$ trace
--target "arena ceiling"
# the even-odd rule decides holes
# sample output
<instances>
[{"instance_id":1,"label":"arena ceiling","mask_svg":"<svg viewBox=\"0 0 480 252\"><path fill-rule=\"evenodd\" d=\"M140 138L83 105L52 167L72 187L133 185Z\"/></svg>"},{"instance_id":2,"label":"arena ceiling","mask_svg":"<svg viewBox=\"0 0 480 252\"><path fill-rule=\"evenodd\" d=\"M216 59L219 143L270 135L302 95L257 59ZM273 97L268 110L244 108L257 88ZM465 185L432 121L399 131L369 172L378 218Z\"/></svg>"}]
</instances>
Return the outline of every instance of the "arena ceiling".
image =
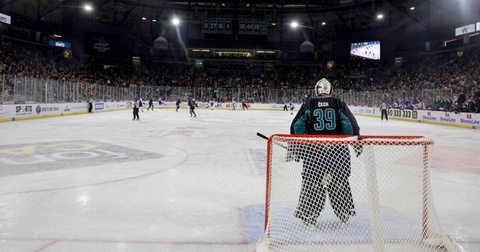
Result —
<instances>
[{"instance_id":1,"label":"arena ceiling","mask_svg":"<svg viewBox=\"0 0 480 252\"><path fill-rule=\"evenodd\" d=\"M194 1L180 0L171 1L147 0L93 0L89 2L84 0L5 0L0 6L1 12L17 16L18 23L25 23L24 26L41 21L59 24L68 24L78 18L83 18L120 26L138 27L148 22L160 22L169 20L174 15L193 24L200 24L203 18L251 18L267 20L272 24L285 23L294 18L301 19L305 26L315 26L325 21L336 30L346 30L371 29L376 27L376 15L379 10L409 17L413 20L422 23L409 12L410 7L415 6L414 0L226 0ZM90 13L85 12L82 7L87 3L92 3L94 11Z\"/></svg>"}]
</instances>

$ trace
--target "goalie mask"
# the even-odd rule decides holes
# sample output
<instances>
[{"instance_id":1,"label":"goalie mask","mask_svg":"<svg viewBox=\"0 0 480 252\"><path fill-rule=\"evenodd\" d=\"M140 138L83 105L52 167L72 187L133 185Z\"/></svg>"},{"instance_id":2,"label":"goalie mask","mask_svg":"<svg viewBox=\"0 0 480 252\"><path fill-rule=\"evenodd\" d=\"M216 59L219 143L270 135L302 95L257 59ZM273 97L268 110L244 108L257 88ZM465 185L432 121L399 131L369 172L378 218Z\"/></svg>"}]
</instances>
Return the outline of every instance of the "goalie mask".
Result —
<instances>
[{"instance_id":1,"label":"goalie mask","mask_svg":"<svg viewBox=\"0 0 480 252\"><path fill-rule=\"evenodd\" d=\"M317 96L324 95L330 95L332 92L332 86L330 82L324 78L323 78L317 82L315 86L315 91Z\"/></svg>"}]
</instances>

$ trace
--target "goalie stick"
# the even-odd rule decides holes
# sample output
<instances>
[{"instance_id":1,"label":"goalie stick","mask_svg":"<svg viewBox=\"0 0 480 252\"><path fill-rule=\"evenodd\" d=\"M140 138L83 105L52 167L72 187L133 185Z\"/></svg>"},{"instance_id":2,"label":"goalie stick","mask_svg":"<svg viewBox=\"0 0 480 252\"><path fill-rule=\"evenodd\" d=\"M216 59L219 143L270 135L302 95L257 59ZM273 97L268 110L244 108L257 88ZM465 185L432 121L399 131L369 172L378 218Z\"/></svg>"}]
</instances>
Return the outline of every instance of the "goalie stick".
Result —
<instances>
[{"instance_id":1,"label":"goalie stick","mask_svg":"<svg viewBox=\"0 0 480 252\"><path fill-rule=\"evenodd\" d=\"M268 140L268 137L264 135L261 133L257 132L256 135L264 139Z\"/></svg>"},{"instance_id":2,"label":"goalie stick","mask_svg":"<svg viewBox=\"0 0 480 252\"><path fill-rule=\"evenodd\" d=\"M268 137L263 134L259 132L257 132L256 135L266 140L270 139L268 138L270 137ZM275 144L285 149L288 149L288 146L283 145L277 142L275 142Z\"/></svg>"},{"instance_id":3,"label":"goalie stick","mask_svg":"<svg viewBox=\"0 0 480 252\"><path fill-rule=\"evenodd\" d=\"M293 153L293 149L294 149L293 145L291 145L287 143L288 145L286 146L278 142L275 142L273 143L281 147L286 150L287 150L286 159L284 160L289 161L296 160L294 161L299 162L300 158L296 157L294 157ZM257 132L257 136L258 136L268 141L269 137L266 136L259 132Z\"/></svg>"}]
</instances>

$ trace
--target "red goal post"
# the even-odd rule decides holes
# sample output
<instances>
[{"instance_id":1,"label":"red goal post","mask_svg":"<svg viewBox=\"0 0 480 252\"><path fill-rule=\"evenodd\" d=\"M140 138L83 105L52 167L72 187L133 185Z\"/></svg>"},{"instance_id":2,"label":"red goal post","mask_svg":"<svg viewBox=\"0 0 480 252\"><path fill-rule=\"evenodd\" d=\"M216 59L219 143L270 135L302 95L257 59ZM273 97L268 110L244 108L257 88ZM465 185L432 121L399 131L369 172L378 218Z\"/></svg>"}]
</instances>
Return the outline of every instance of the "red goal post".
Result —
<instances>
[{"instance_id":1,"label":"red goal post","mask_svg":"<svg viewBox=\"0 0 480 252\"><path fill-rule=\"evenodd\" d=\"M264 235L257 244L257 251L422 251L459 251L457 244L443 232L435 210L430 182L430 169L433 140L420 136L362 136L362 140L357 140L357 136L332 136L275 134L268 139L267 148L265 219ZM348 201L341 197L349 194L353 200L352 213L346 218L342 218L342 209ZM303 212L307 204L308 209L319 213L309 225L299 212ZM319 172L326 162L333 163L328 171ZM340 183L336 176L349 179L344 184ZM317 177L306 171L323 174ZM307 181L314 183L306 187ZM312 203L312 199L319 200Z\"/></svg>"}]
</instances>

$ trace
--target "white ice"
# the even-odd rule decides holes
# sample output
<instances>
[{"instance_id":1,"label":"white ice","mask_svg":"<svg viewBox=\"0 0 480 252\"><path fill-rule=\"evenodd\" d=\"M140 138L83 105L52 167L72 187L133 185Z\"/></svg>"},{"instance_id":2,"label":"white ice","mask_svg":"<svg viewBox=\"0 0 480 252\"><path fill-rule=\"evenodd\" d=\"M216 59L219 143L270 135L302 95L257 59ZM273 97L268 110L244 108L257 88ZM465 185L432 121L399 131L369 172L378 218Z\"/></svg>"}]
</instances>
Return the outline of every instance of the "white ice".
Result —
<instances>
[{"instance_id":1,"label":"white ice","mask_svg":"<svg viewBox=\"0 0 480 252\"><path fill-rule=\"evenodd\" d=\"M190 117L187 110L162 109L140 112L140 121L133 121L130 110L0 123L0 251L14 252L97 251L255 251L255 244L262 233L265 190L265 169L266 141L256 136L257 131L265 134L288 133L293 114L281 111L242 111L212 110L198 108L196 118ZM376 118L357 116L363 135L422 135L435 140L432 175L432 186L437 211L445 232L466 251L480 251L480 173L480 131L475 130L392 120L386 122Z\"/></svg>"}]
</instances>

